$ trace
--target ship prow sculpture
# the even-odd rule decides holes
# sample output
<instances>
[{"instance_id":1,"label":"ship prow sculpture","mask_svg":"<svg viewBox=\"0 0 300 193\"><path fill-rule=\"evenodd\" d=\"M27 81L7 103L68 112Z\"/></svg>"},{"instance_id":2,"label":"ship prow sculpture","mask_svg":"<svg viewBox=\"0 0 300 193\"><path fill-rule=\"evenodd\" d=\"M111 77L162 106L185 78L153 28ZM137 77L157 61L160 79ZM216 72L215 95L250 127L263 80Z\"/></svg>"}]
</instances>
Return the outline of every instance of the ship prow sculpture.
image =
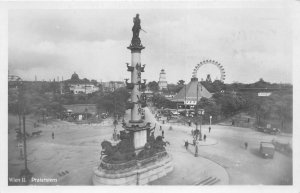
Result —
<instances>
[{"instance_id":1,"label":"ship prow sculpture","mask_svg":"<svg viewBox=\"0 0 300 193\"><path fill-rule=\"evenodd\" d=\"M120 132L120 142L115 145L108 141L103 141L101 144L102 149L100 158L101 162L94 170L93 181L93 185L143 185L162 177L166 175L173 170L172 157L167 152L165 148L167 144L162 136L154 136L154 132L155 126L151 128L151 122L146 122L143 118L143 109L146 105L146 98L141 95L141 91L146 88L146 81L141 82L141 73L144 72L145 65L141 65L141 50L145 48L141 43L139 35L141 29L141 21L138 13L133 20L134 24L132 28L133 35L130 46L126 48L131 49L131 65L127 64L127 71L131 72L131 80L130 84L126 79L126 85L127 89L131 90L131 100L127 104L127 109L131 109L131 116L128 122L122 122L124 130Z\"/></svg>"}]
</instances>

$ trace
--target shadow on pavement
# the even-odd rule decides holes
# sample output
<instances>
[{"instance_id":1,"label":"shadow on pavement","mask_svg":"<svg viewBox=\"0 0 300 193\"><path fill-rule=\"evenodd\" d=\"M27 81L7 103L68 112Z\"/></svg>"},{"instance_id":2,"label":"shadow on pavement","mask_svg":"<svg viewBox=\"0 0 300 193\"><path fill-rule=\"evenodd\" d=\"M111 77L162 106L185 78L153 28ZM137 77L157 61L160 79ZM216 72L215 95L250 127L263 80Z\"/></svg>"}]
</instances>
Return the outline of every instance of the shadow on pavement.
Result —
<instances>
[{"instance_id":1,"label":"shadow on pavement","mask_svg":"<svg viewBox=\"0 0 300 193\"><path fill-rule=\"evenodd\" d=\"M251 153L256 156L261 158L262 157L260 153L258 148L249 148L250 153Z\"/></svg>"}]
</instances>

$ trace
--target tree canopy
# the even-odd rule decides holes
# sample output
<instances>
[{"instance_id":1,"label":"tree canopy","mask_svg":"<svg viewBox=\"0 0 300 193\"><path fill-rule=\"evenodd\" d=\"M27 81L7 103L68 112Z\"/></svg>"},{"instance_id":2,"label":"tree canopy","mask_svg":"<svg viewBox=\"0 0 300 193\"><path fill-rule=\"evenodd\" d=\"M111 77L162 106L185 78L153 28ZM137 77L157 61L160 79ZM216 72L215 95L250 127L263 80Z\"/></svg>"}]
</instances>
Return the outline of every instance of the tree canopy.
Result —
<instances>
[{"instance_id":1,"label":"tree canopy","mask_svg":"<svg viewBox=\"0 0 300 193\"><path fill-rule=\"evenodd\" d=\"M159 90L159 86L157 82L156 81L152 81L148 83L148 87L151 91L156 92Z\"/></svg>"}]
</instances>

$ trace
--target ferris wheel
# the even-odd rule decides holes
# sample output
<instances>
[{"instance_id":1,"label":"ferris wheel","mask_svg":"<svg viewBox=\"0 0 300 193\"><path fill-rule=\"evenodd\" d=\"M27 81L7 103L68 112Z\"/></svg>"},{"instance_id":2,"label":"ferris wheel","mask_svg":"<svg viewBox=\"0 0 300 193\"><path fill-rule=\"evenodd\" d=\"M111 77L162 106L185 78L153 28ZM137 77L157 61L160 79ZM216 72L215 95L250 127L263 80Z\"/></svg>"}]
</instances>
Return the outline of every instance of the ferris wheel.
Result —
<instances>
[{"instance_id":1,"label":"ferris wheel","mask_svg":"<svg viewBox=\"0 0 300 193\"><path fill-rule=\"evenodd\" d=\"M224 82L225 80L226 75L225 74L225 70L223 66L218 62L214 60L203 60L203 61L196 65L194 69L193 70L192 76L193 78L197 78L197 72L201 66L202 67L204 65L211 65L211 64L216 66L219 69L220 73L220 81Z\"/></svg>"}]
</instances>

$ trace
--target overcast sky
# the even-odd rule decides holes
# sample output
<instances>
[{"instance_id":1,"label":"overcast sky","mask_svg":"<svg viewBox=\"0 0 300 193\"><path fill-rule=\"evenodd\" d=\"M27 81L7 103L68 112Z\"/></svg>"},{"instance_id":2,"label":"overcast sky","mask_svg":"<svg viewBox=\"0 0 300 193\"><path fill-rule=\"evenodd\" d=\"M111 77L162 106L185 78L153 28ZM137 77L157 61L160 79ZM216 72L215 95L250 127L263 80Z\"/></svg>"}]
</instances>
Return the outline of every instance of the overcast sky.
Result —
<instances>
[{"instance_id":1,"label":"overcast sky","mask_svg":"<svg viewBox=\"0 0 300 193\"><path fill-rule=\"evenodd\" d=\"M132 18L139 12L142 28L148 33L140 32L141 43L147 48L142 51L142 64L146 64L145 72L141 76L149 81L158 81L160 69L165 69L168 82L175 83L180 79L189 82L194 67L203 60L208 59L216 60L224 66L226 74L226 83L238 82L249 83L257 81L261 78L270 82L285 82L292 83L292 46L291 21L288 9L282 8L246 8L206 8L202 9L143 9L135 10L131 9L67 10L9 10L8 21L8 41L9 73L21 76L24 80L34 80L35 74L39 80L47 80L59 77L70 78L74 71L82 78L95 79L99 81L122 80L130 77L130 73L126 71L126 62L130 62L131 52L126 48L130 43L132 35L131 29L133 24ZM198 69L198 78L205 77L209 72L213 79L220 76L218 70L215 66L207 65Z\"/></svg>"}]
</instances>

